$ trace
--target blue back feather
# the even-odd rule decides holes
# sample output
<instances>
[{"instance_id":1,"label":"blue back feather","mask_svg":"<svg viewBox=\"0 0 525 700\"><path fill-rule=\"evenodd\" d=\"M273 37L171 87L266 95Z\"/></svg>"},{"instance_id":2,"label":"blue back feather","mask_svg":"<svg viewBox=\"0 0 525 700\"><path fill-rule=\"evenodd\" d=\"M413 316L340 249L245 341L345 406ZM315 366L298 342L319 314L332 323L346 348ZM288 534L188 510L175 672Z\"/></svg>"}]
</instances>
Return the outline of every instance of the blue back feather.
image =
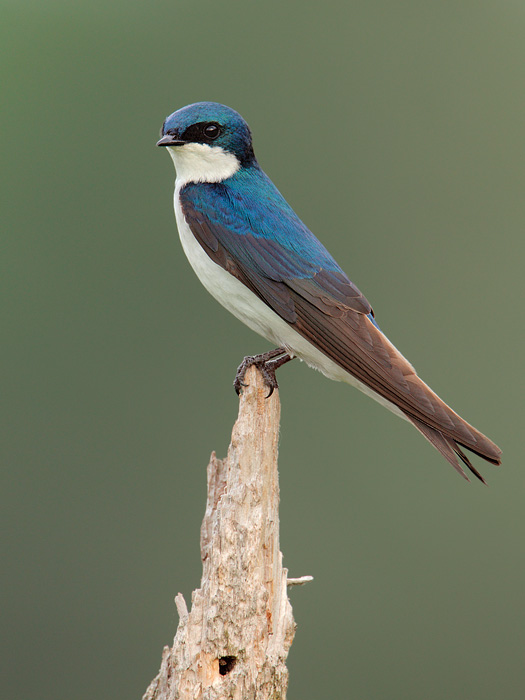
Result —
<instances>
[{"instance_id":1,"label":"blue back feather","mask_svg":"<svg viewBox=\"0 0 525 700\"><path fill-rule=\"evenodd\" d=\"M182 196L192 199L192 205L215 224L228 229L233 234L241 236L249 234L273 243L282 249L293 268L289 276L303 278L312 276L321 269L344 273L326 249L299 218L274 185L256 163L250 167L240 169L231 177L221 183L191 183L185 186Z\"/></svg>"}]
</instances>

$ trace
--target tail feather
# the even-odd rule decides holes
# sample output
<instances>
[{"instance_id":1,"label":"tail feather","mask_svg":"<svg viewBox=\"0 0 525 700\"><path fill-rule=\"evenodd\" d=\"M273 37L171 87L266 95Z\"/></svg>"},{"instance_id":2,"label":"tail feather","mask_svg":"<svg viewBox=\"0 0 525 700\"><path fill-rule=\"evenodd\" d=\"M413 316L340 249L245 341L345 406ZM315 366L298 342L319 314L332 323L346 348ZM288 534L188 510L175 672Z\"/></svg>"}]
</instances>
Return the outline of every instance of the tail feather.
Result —
<instances>
[{"instance_id":1,"label":"tail feather","mask_svg":"<svg viewBox=\"0 0 525 700\"><path fill-rule=\"evenodd\" d=\"M408 419L454 468L462 477L469 481L468 477L458 460L458 457L463 463L482 483L486 484L485 480L463 452L456 441L442 432L436 429L431 427L414 417L407 415ZM497 465L499 462L494 459L481 454L480 456Z\"/></svg>"}]
</instances>

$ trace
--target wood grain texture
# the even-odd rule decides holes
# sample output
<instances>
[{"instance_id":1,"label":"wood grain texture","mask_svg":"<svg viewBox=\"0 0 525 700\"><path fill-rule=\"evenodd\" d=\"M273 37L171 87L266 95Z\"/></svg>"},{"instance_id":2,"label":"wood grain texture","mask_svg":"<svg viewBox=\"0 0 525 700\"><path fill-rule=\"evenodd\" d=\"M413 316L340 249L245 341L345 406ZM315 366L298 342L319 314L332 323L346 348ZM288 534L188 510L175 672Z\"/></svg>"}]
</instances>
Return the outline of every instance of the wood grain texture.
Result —
<instances>
[{"instance_id":1,"label":"wood grain texture","mask_svg":"<svg viewBox=\"0 0 525 700\"><path fill-rule=\"evenodd\" d=\"M286 658L294 636L295 626L287 593L287 570L282 568L282 555L279 548L279 494L277 464L280 412L278 390L266 400L267 389L259 372L251 367L246 376L247 386L240 398L239 414L233 430L227 457L220 461L213 452L207 471L208 491L206 510L201 530L201 553L203 568L201 587L193 592L190 613L181 594L175 598L180 620L172 648L165 647L159 673L149 687L142 700L231 699L239 700L285 698L288 680Z\"/></svg>"}]
</instances>

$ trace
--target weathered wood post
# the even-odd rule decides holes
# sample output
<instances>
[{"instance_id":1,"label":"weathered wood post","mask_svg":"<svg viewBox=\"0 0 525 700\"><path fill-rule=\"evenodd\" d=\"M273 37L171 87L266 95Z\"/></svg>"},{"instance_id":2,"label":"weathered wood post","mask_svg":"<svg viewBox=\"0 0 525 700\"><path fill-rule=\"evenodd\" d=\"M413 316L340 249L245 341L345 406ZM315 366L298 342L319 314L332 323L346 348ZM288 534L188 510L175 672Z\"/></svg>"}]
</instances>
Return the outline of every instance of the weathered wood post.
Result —
<instances>
[{"instance_id":1,"label":"weathered wood post","mask_svg":"<svg viewBox=\"0 0 525 700\"><path fill-rule=\"evenodd\" d=\"M160 671L145 693L143 700L250 700L285 699L288 680L286 658L296 630L286 586L304 583L312 578L288 579L279 546L279 491L277 466L280 408L278 390L267 400L268 391L258 370L252 367L246 375L247 386L241 395L238 418L234 426L227 457L220 461L213 452L207 471L208 492L206 510L201 530L201 554L203 565L201 587L193 592L190 613L181 593L175 599L180 620L172 649L165 646Z\"/></svg>"}]
</instances>

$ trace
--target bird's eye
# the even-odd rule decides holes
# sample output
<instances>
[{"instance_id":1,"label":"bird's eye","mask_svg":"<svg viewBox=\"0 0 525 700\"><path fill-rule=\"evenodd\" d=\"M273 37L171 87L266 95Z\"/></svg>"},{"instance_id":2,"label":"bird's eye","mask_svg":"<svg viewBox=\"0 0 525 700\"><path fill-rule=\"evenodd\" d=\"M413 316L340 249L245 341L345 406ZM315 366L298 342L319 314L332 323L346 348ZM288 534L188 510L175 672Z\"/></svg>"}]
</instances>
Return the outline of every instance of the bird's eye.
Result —
<instances>
[{"instance_id":1,"label":"bird's eye","mask_svg":"<svg viewBox=\"0 0 525 700\"><path fill-rule=\"evenodd\" d=\"M211 140L216 139L220 135L221 131L220 126L215 123L209 123L204 127L203 132L206 137Z\"/></svg>"}]
</instances>

